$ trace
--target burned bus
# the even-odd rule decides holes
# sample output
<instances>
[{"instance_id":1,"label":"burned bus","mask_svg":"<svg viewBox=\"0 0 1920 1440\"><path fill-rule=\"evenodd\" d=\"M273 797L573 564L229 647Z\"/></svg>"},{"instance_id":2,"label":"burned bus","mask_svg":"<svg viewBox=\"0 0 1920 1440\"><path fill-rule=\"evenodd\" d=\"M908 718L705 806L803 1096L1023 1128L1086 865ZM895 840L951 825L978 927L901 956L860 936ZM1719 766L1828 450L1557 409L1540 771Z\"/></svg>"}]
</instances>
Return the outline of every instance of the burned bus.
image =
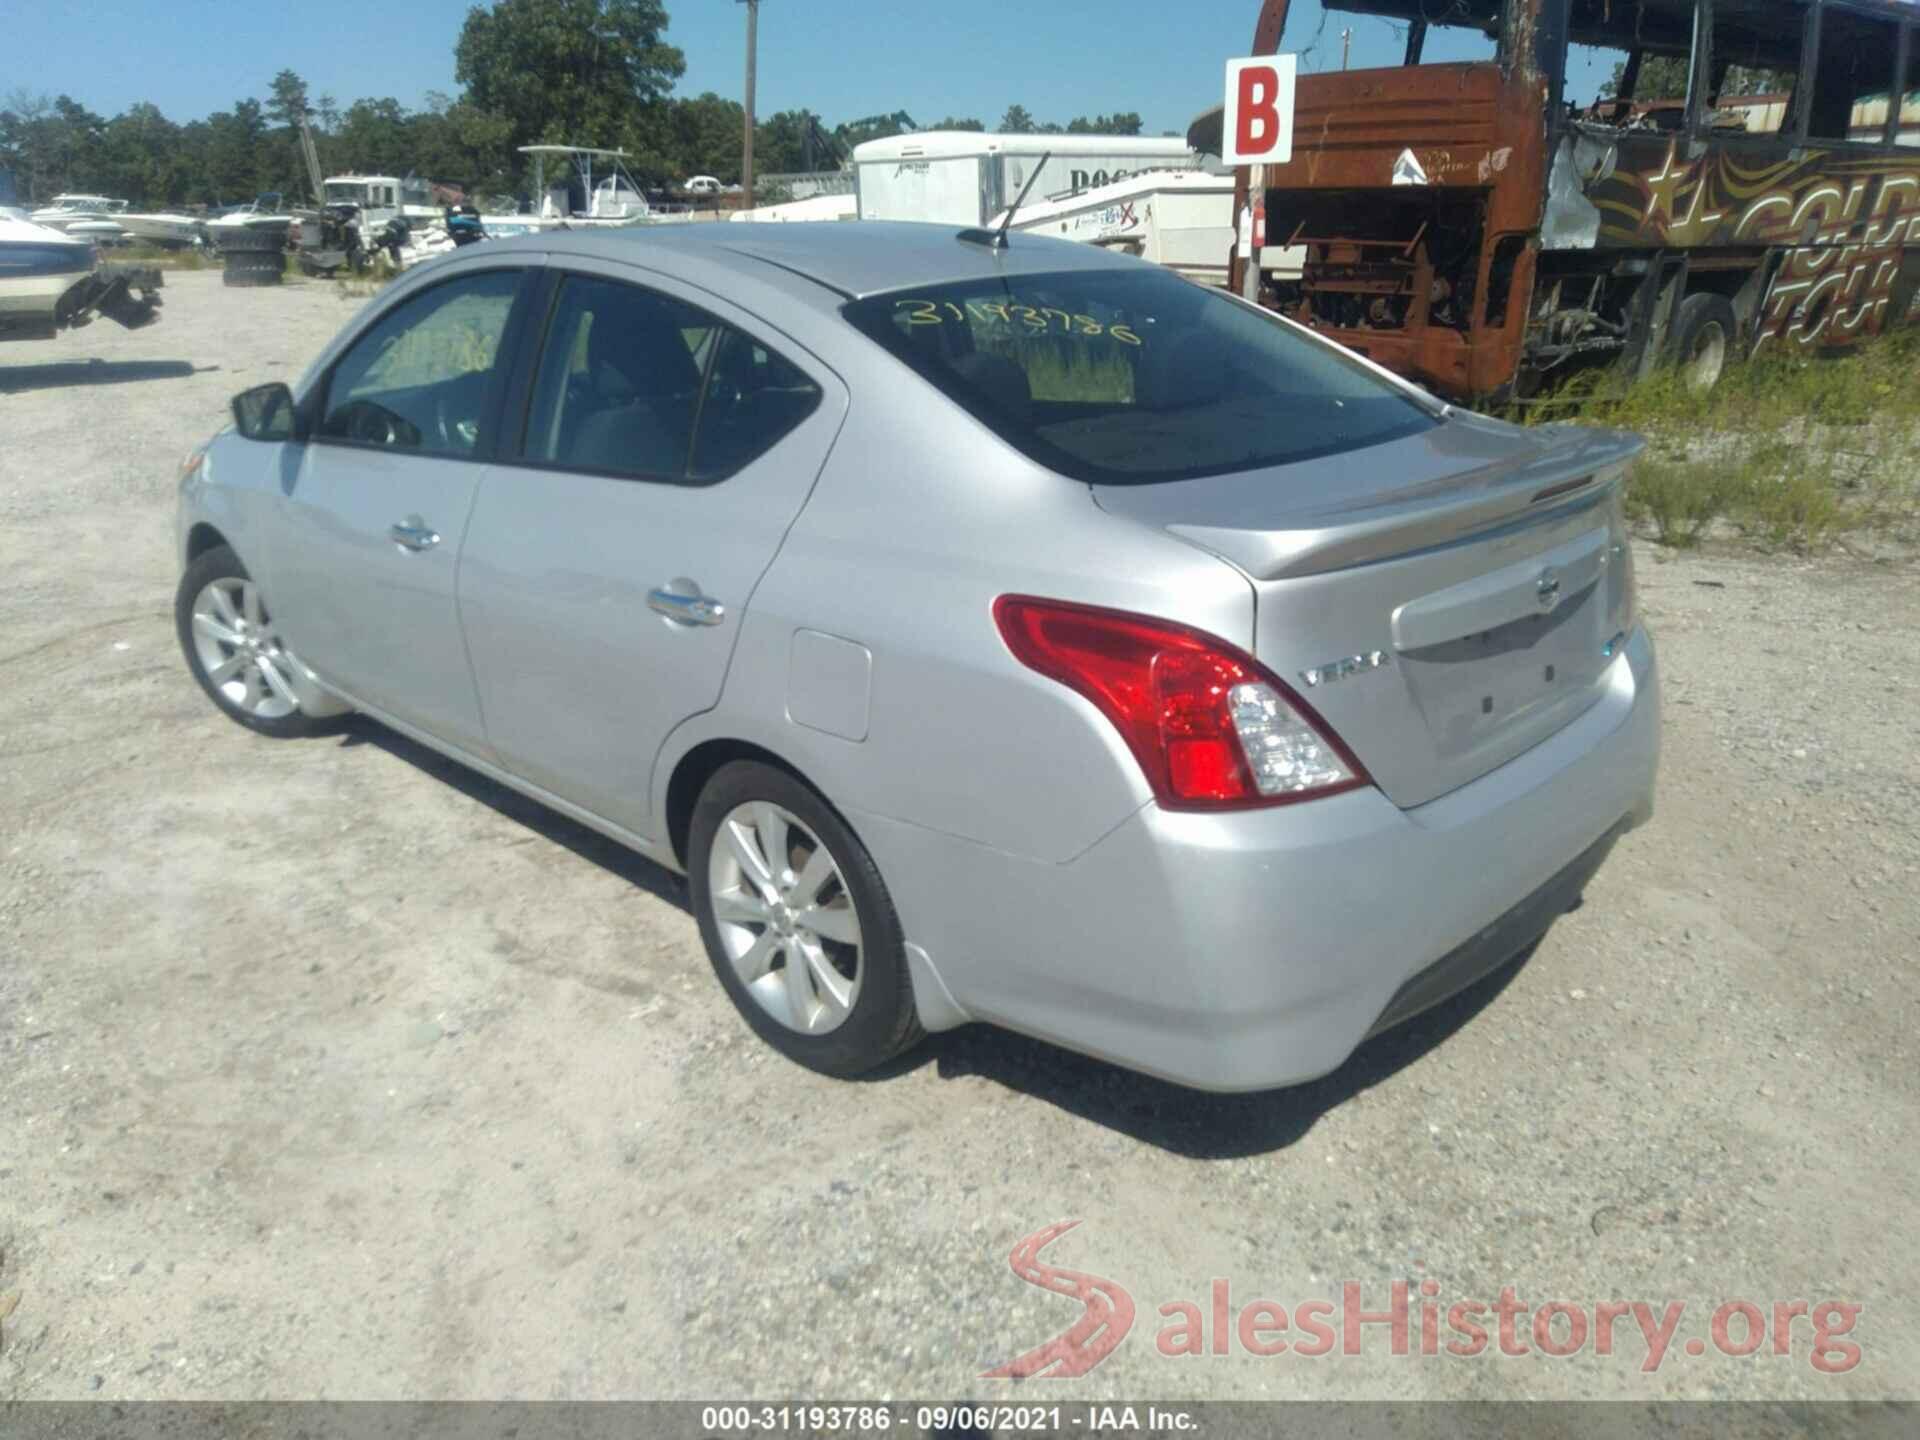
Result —
<instances>
[{"instance_id":1,"label":"burned bus","mask_svg":"<svg viewBox=\"0 0 1920 1440\"><path fill-rule=\"evenodd\" d=\"M1665 360L1682 366L1690 384L1711 386L1729 363L1769 348L1808 353L1849 345L1909 316L1920 281L1920 4L1916 0L1324 0L1325 8L1389 23L1399 65L1299 74L1289 161L1240 169L1234 204L1246 222L1232 274L1236 289L1446 396L1485 403L1526 395L1574 367L1607 362L1641 375ZM1278 51L1291 0L1264 0L1253 53ZM1305 270L1283 276L1259 261L1295 244L1307 247ZM1221 154L1219 111L1195 122L1194 148Z\"/></svg>"}]
</instances>

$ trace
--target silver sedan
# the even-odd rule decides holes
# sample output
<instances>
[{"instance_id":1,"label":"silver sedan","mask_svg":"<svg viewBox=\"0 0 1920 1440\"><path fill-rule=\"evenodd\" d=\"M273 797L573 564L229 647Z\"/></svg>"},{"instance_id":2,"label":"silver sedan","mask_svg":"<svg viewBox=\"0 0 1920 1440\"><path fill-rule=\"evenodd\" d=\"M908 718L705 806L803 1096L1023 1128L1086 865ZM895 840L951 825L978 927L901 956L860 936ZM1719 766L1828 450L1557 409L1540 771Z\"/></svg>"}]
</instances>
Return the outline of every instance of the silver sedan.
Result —
<instances>
[{"instance_id":1,"label":"silver sedan","mask_svg":"<svg viewBox=\"0 0 1920 1440\"><path fill-rule=\"evenodd\" d=\"M1337 1067L1358 1044L1521 953L1568 906L1619 835L1649 814L1659 745L1655 653L1638 616L1619 489L1637 440L1608 431L1514 427L1456 410L1283 320L1138 261L1063 242L931 226L832 224L574 231L475 246L412 271L351 322L299 381L237 396L234 423L188 460L180 486L178 628L189 669L219 708L263 736L309 736L359 711L684 873L714 972L750 1026L795 1061L838 1075L874 1068L931 1031L986 1020L1194 1086L1230 1091L1299 1082Z\"/></svg>"}]
</instances>

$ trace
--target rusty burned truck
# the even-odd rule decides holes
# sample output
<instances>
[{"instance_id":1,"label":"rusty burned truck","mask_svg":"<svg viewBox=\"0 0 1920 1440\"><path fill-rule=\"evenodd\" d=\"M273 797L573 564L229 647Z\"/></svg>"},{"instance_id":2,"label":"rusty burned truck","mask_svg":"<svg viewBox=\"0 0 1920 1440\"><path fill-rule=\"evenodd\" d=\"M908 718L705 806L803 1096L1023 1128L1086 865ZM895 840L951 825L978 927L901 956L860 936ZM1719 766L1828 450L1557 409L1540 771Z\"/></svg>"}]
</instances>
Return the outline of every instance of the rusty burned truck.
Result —
<instances>
[{"instance_id":1,"label":"rusty burned truck","mask_svg":"<svg viewBox=\"0 0 1920 1440\"><path fill-rule=\"evenodd\" d=\"M1483 404L1525 397L1577 367L1612 363L1636 375L1671 361L1695 387L1715 384L1726 366L1769 347L1805 354L1848 346L1910 316L1920 284L1920 93L1920 4L1913 0L1325 0L1325 9L1390 23L1403 64L1299 75L1289 161L1239 170L1234 204L1252 238L1233 258L1233 287L1446 397ZM1252 53L1278 51L1291 0L1263 0ZM1221 111L1201 115L1188 135L1195 149L1221 154ZM1286 277L1258 262L1296 244L1307 248L1304 270ZM1485 52L1460 60L1462 36Z\"/></svg>"}]
</instances>

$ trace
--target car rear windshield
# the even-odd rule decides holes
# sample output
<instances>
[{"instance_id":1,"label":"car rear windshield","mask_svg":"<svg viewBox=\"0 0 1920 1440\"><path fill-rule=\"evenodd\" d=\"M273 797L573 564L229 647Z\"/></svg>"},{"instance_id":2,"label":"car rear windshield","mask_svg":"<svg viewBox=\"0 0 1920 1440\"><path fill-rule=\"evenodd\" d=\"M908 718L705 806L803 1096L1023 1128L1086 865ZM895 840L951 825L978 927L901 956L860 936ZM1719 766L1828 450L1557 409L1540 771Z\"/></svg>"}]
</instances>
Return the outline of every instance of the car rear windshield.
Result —
<instances>
[{"instance_id":1,"label":"car rear windshield","mask_svg":"<svg viewBox=\"0 0 1920 1440\"><path fill-rule=\"evenodd\" d=\"M1100 484L1158 483L1287 463L1361 449L1438 424L1431 411L1342 352L1270 316L1164 271L1143 266L952 283L870 297L845 308L851 322L1023 452L1059 473Z\"/></svg>"}]
</instances>

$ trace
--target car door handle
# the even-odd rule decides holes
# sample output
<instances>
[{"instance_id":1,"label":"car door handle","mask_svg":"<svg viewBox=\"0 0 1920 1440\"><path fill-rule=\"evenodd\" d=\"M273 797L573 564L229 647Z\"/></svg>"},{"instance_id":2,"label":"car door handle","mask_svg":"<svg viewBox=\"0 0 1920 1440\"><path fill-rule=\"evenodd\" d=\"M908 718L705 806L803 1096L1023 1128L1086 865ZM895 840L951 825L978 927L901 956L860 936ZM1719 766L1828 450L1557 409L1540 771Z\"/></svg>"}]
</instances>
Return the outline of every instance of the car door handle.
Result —
<instances>
[{"instance_id":1,"label":"car door handle","mask_svg":"<svg viewBox=\"0 0 1920 1440\"><path fill-rule=\"evenodd\" d=\"M416 514L391 526L389 532L390 537L396 544L409 551L420 552L439 544L442 537L429 526Z\"/></svg>"},{"instance_id":2,"label":"car door handle","mask_svg":"<svg viewBox=\"0 0 1920 1440\"><path fill-rule=\"evenodd\" d=\"M715 599L701 594L695 589L690 593L658 587L648 593L647 602L650 609L674 622L687 625L711 626L720 624L725 619L725 606Z\"/></svg>"}]
</instances>

